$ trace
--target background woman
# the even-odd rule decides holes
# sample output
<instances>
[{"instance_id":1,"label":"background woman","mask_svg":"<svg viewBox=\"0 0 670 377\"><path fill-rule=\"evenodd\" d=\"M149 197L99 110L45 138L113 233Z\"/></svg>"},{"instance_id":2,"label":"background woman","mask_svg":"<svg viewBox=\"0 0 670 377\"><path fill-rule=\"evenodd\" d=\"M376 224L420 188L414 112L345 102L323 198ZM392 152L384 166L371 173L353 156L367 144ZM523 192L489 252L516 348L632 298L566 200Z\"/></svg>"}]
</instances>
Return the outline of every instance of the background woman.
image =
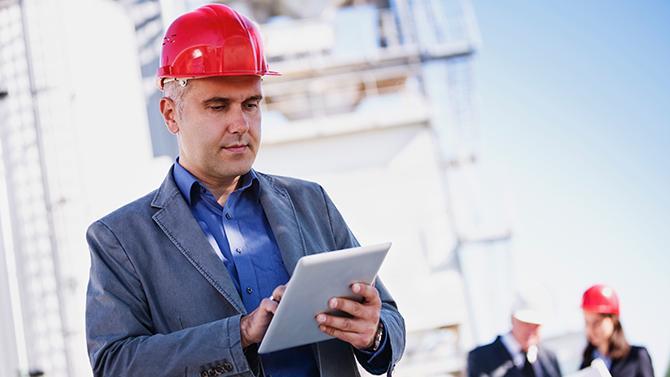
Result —
<instances>
[{"instance_id":1,"label":"background woman","mask_svg":"<svg viewBox=\"0 0 670 377\"><path fill-rule=\"evenodd\" d=\"M587 345L584 351L580 369L590 366L592 361L597 358L601 359L608 368L613 377L653 377L654 375L651 359L647 350L640 346L631 346L625 338L624 331L619 317L620 311L619 299L615 291L609 286L599 284L591 287L583 293L582 305L585 321L585 329L587 340Z\"/></svg>"}]
</instances>

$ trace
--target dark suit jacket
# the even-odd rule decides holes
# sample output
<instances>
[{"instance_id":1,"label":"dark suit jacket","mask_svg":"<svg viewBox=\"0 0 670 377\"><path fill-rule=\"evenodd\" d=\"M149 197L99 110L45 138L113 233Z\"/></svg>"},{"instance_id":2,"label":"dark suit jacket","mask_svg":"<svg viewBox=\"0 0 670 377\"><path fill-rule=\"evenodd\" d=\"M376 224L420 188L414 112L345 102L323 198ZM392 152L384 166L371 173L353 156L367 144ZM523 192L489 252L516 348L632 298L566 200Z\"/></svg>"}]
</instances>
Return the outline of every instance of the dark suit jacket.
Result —
<instances>
[{"instance_id":1,"label":"dark suit jacket","mask_svg":"<svg viewBox=\"0 0 670 377\"><path fill-rule=\"evenodd\" d=\"M475 348L468 354L467 371L468 377L522 377L521 370L515 367L512 357L504 345L500 336L498 336L495 341L489 344ZM561 377L561 373L560 368L554 353L542 347L538 347L538 359L543 373L543 377Z\"/></svg>"},{"instance_id":2,"label":"dark suit jacket","mask_svg":"<svg viewBox=\"0 0 670 377\"><path fill-rule=\"evenodd\" d=\"M91 265L86 308L86 331L89 355L95 376L189 376L251 377L257 368L255 355L245 354L240 344L240 318L246 311L230 276L213 250L176 185L171 170L158 190L114 212L91 225L87 234L91 255ZM287 271L292 272L299 258L304 255L352 247L358 244L337 209L320 186L309 182L259 173L260 201L277 242ZM321 377L359 376L351 345L337 340L330 340L313 345ZM404 321L391 297L379 280L376 285L383 303L381 313L393 356L387 367L388 375L404 350L405 334Z\"/></svg>"},{"instance_id":3,"label":"dark suit jacket","mask_svg":"<svg viewBox=\"0 0 670 377\"><path fill-rule=\"evenodd\" d=\"M654 373L651 358L646 348L638 346L632 346L629 355L622 359L613 359L610 369L610 374L614 377L654 377ZM591 356L582 361L580 369L582 369L590 365L593 360Z\"/></svg>"}]
</instances>

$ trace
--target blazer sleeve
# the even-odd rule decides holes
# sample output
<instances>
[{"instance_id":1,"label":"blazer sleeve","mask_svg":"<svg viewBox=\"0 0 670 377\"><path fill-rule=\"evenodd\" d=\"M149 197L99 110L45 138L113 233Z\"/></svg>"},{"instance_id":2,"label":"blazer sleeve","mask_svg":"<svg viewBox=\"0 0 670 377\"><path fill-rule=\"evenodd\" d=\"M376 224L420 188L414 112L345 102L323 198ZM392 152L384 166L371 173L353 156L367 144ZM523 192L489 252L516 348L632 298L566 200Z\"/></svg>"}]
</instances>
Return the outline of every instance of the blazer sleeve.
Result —
<instances>
[{"instance_id":1,"label":"blazer sleeve","mask_svg":"<svg viewBox=\"0 0 670 377\"><path fill-rule=\"evenodd\" d=\"M466 369L467 377L479 377L483 374L482 370L479 369L479 364L477 358L477 353L476 351L472 351L468 353Z\"/></svg>"},{"instance_id":2,"label":"blazer sleeve","mask_svg":"<svg viewBox=\"0 0 670 377\"><path fill-rule=\"evenodd\" d=\"M369 372L375 374L381 374L385 373L390 377L393 370L404 352L406 333L404 320L399 312L395 302L378 277L375 282L375 286L379 292L382 301L381 318L384 324L387 338L387 346L391 346L391 352L383 352L381 357L386 356L388 360L383 361L376 358L374 365L371 365L366 355L355 352L356 357L361 365ZM329 220L336 247L340 249L360 246L358 242L334 204L322 187L321 189L322 194L325 201ZM381 364L386 366L383 368L376 368Z\"/></svg>"},{"instance_id":3,"label":"blazer sleeve","mask_svg":"<svg viewBox=\"0 0 670 377\"><path fill-rule=\"evenodd\" d=\"M90 276L86 298L86 332L88 352L94 376L195 376L208 375L229 376L253 376L241 347L240 336L240 315L222 319L195 327L165 334L157 334L152 326L152 319L143 288L135 269L117 236L103 223L99 221L88 227L87 236L91 258Z\"/></svg>"},{"instance_id":4,"label":"blazer sleeve","mask_svg":"<svg viewBox=\"0 0 670 377\"><path fill-rule=\"evenodd\" d=\"M640 350L638 361L639 359L639 366L638 373L635 377L654 377L654 372L652 363L651 358L646 348L642 347Z\"/></svg>"}]
</instances>

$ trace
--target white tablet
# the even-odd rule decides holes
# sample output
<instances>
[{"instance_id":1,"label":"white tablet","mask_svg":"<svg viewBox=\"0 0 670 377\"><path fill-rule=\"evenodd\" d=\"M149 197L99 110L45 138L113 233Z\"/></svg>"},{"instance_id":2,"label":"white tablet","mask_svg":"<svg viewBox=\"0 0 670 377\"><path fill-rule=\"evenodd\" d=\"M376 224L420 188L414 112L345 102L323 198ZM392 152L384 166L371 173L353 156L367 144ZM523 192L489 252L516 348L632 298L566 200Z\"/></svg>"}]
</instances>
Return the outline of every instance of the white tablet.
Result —
<instances>
[{"instance_id":1,"label":"white tablet","mask_svg":"<svg viewBox=\"0 0 670 377\"><path fill-rule=\"evenodd\" d=\"M304 256L299 260L293 274L288 283L280 303L261 343L258 352L263 354L331 339L332 337L320 331L315 316L322 312L332 312L327 305L329 299L333 297L347 297L356 299L350 288L353 283L360 282L368 284L373 282L386 255L391 246L391 242L375 245L347 249Z\"/></svg>"},{"instance_id":2,"label":"white tablet","mask_svg":"<svg viewBox=\"0 0 670 377\"><path fill-rule=\"evenodd\" d=\"M568 377L612 377L605 363L601 359L595 358L592 362L590 366L569 375Z\"/></svg>"}]
</instances>

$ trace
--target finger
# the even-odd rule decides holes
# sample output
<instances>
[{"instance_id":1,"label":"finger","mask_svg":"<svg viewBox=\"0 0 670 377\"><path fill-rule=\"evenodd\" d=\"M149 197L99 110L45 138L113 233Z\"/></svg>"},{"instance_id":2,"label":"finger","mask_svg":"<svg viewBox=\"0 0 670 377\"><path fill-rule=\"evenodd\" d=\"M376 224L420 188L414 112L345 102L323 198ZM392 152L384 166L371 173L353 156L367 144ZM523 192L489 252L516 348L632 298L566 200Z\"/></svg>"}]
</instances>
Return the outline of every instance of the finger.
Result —
<instances>
[{"instance_id":1,"label":"finger","mask_svg":"<svg viewBox=\"0 0 670 377\"><path fill-rule=\"evenodd\" d=\"M352 318L344 318L322 313L316 316L317 323L340 330L348 332L361 333L369 333L373 332L377 329L372 322L369 322Z\"/></svg>"},{"instance_id":2,"label":"finger","mask_svg":"<svg viewBox=\"0 0 670 377\"><path fill-rule=\"evenodd\" d=\"M262 339L266 331L276 309L277 304L268 299L263 299L257 308L252 312L242 317L240 321L240 326L242 339L242 343L245 347L250 344L257 343Z\"/></svg>"},{"instance_id":3,"label":"finger","mask_svg":"<svg viewBox=\"0 0 670 377\"><path fill-rule=\"evenodd\" d=\"M322 332L346 342L359 349L367 349L370 345L368 341L365 337L360 334L345 331L324 325L320 325L319 328Z\"/></svg>"},{"instance_id":4,"label":"finger","mask_svg":"<svg viewBox=\"0 0 670 377\"><path fill-rule=\"evenodd\" d=\"M337 298L332 298L329 302L329 307L332 309L339 310L345 312L349 314L355 318L374 318L374 310L371 310L363 304L343 297L339 297Z\"/></svg>"},{"instance_id":5,"label":"finger","mask_svg":"<svg viewBox=\"0 0 670 377\"><path fill-rule=\"evenodd\" d=\"M272 295L272 299L277 302L280 302L286 289L286 286L284 285L278 285L273 291Z\"/></svg>"},{"instance_id":6,"label":"finger","mask_svg":"<svg viewBox=\"0 0 670 377\"><path fill-rule=\"evenodd\" d=\"M267 314L271 314L273 315L275 313L278 306L278 303L270 299L266 298L265 298L261 300L261 301L259 308Z\"/></svg>"},{"instance_id":7,"label":"finger","mask_svg":"<svg viewBox=\"0 0 670 377\"><path fill-rule=\"evenodd\" d=\"M351 287L352 292L357 295L359 295L363 297L366 303L371 303L375 304L379 303L381 306L381 301L377 289L370 285L362 283L354 283Z\"/></svg>"}]
</instances>

